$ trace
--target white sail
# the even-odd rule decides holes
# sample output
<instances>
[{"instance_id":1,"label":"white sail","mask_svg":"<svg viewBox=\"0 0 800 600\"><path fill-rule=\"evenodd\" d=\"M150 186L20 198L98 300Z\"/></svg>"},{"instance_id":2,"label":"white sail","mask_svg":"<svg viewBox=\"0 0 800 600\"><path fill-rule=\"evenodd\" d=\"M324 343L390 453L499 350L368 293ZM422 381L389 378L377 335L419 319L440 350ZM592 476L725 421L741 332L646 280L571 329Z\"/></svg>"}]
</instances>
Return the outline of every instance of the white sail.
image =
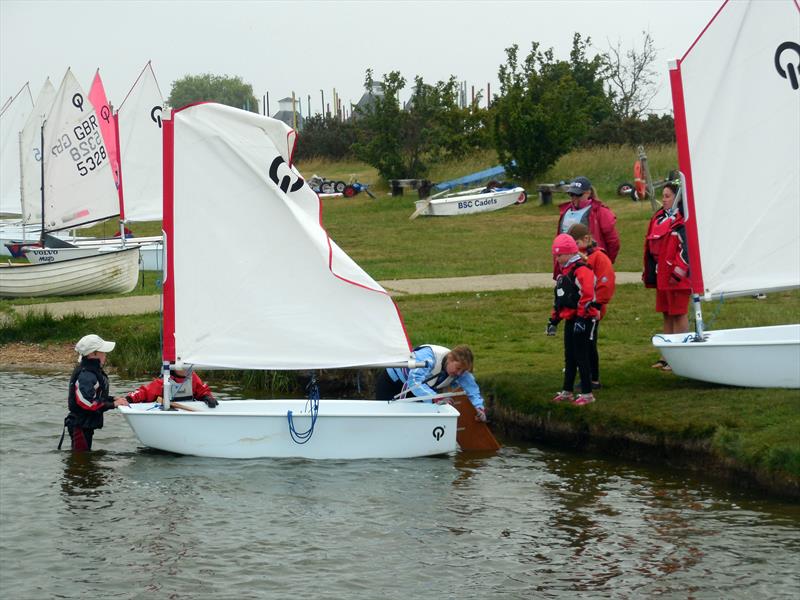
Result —
<instances>
[{"instance_id":1,"label":"white sail","mask_svg":"<svg viewBox=\"0 0 800 600\"><path fill-rule=\"evenodd\" d=\"M45 123L44 142L44 228L48 231L70 228L102 220L119 214L119 201L108 156L98 125L98 119L91 104L69 68L56 95L51 112Z\"/></svg>"},{"instance_id":2,"label":"white sail","mask_svg":"<svg viewBox=\"0 0 800 600\"><path fill-rule=\"evenodd\" d=\"M693 279L695 290L709 297L800 287L800 92L797 81L800 58L800 7L795 0L751 1L727 1L672 73L681 170L687 175L691 211L688 228L691 236L695 230L698 239L689 241L693 251L700 253ZM685 115L685 140L681 134L681 120ZM682 100L676 93L676 82L682 86Z\"/></svg>"},{"instance_id":3,"label":"white sail","mask_svg":"<svg viewBox=\"0 0 800 600\"><path fill-rule=\"evenodd\" d=\"M41 127L51 108L57 92L48 77L37 97L34 107L29 116L22 131L20 141L20 156L22 179L22 212L24 224L41 225L41 188L42 184L41 161Z\"/></svg>"},{"instance_id":4,"label":"white sail","mask_svg":"<svg viewBox=\"0 0 800 600\"><path fill-rule=\"evenodd\" d=\"M122 192L124 204L124 217L126 221L162 220L162 147L161 116L163 99L150 62L148 62L117 112L122 173Z\"/></svg>"},{"instance_id":5,"label":"white sail","mask_svg":"<svg viewBox=\"0 0 800 600\"><path fill-rule=\"evenodd\" d=\"M21 215L20 167L20 156L19 135L33 107L33 103L28 82L26 83L12 99L5 105L0 118L0 214L11 215Z\"/></svg>"},{"instance_id":6,"label":"white sail","mask_svg":"<svg viewBox=\"0 0 800 600\"><path fill-rule=\"evenodd\" d=\"M174 153L165 135L165 162L174 155L174 200L169 198L170 181L165 181L164 220L169 254L165 288L165 359L212 368L269 369L317 369L407 362L411 350L397 308L383 289L330 240L322 226L320 199L289 165L295 133L280 121L210 102L174 112ZM170 311L170 293L174 299L174 311ZM174 338L174 357L168 348Z\"/></svg>"}]
</instances>

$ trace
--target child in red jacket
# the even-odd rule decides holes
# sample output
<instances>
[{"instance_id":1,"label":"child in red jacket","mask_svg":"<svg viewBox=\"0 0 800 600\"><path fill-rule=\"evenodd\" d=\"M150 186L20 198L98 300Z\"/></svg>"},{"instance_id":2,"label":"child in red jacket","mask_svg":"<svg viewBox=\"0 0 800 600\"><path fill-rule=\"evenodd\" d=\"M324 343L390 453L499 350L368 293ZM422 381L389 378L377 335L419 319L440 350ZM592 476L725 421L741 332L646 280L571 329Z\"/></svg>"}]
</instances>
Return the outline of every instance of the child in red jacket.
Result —
<instances>
[{"instance_id":1,"label":"child in red jacket","mask_svg":"<svg viewBox=\"0 0 800 600\"><path fill-rule=\"evenodd\" d=\"M554 306L547 328L547 335L554 335L557 323L564 319L564 348L565 364L563 389L552 399L557 402L567 401L579 406L588 404L595 401L592 391L590 358L591 354L591 346L597 319L600 315L595 296L595 275L583 260L575 241L569 234L560 234L553 240L552 251L560 269L554 292ZM581 392L575 399L573 391L576 372L580 375Z\"/></svg>"},{"instance_id":2,"label":"child in red jacket","mask_svg":"<svg viewBox=\"0 0 800 600\"><path fill-rule=\"evenodd\" d=\"M595 277L595 303L599 305L600 314L595 325L594 336L592 342L590 358L591 366L592 388L597 389L601 388L599 373L599 360L598 349L599 325L606 313L607 305L611 300L615 291L615 272L612 263L605 250L597 246L593 239L588 227L582 224L574 224L568 231L569 235L575 239L579 250L594 273Z\"/></svg>"},{"instance_id":3,"label":"child in red jacket","mask_svg":"<svg viewBox=\"0 0 800 600\"><path fill-rule=\"evenodd\" d=\"M191 377L191 386L185 385L187 374L186 370L170 370L170 381L178 386L172 401L186 401L197 400L205 402L211 408L217 407L218 402L214 397L208 385L206 385L196 373L192 372ZM126 395L127 401L131 403L154 402L163 397L164 378L158 377L151 382Z\"/></svg>"}]
</instances>

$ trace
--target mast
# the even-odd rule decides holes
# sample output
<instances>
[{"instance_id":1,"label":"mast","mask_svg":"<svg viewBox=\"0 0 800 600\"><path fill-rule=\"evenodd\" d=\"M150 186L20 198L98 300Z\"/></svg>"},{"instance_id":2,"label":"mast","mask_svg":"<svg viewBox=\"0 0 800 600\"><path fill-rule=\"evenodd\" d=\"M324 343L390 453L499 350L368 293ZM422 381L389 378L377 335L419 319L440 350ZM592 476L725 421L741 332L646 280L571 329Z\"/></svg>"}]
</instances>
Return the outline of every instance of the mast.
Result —
<instances>
[{"instance_id":1,"label":"mast","mask_svg":"<svg viewBox=\"0 0 800 600\"><path fill-rule=\"evenodd\" d=\"M124 201L122 175L121 156L119 136L119 132L118 111L114 112L112 105L109 104L109 111L113 113L113 117L115 132L115 140L117 159L117 170L118 191L120 212L119 219L121 240L123 248L126 247Z\"/></svg>"},{"instance_id":2,"label":"mast","mask_svg":"<svg viewBox=\"0 0 800 600\"><path fill-rule=\"evenodd\" d=\"M43 248L44 246L45 224L45 195L44 164L44 128L47 120L43 120L40 132L41 163L40 169L41 183L41 221L40 242Z\"/></svg>"}]
</instances>

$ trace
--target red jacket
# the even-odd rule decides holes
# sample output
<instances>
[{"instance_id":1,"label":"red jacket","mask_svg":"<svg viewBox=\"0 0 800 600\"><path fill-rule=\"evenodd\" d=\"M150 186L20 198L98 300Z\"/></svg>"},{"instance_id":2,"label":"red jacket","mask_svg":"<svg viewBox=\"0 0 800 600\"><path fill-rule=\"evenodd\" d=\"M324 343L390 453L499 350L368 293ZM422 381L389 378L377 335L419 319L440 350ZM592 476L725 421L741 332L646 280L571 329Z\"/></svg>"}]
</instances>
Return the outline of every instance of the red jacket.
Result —
<instances>
[{"instance_id":1,"label":"red jacket","mask_svg":"<svg viewBox=\"0 0 800 600\"><path fill-rule=\"evenodd\" d=\"M642 277L646 287L659 289L663 291L678 290L691 290L688 253L684 221L680 213L670 216L662 208L654 214L650 222L644 245L644 269Z\"/></svg>"},{"instance_id":2,"label":"red jacket","mask_svg":"<svg viewBox=\"0 0 800 600\"><path fill-rule=\"evenodd\" d=\"M563 286L563 278L573 279L579 296L576 308L564 307L558 308L554 306L550 316L554 321L567 320L578 318L598 318L601 314L596 306L595 287L595 275L589 267L579 262L572 262L560 271L560 276L556 284L556 291L558 295L558 289Z\"/></svg>"},{"instance_id":3,"label":"red jacket","mask_svg":"<svg viewBox=\"0 0 800 600\"><path fill-rule=\"evenodd\" d=\"M132 403L153 402L163 396L163 378L157 378L148 384L142 386L127 395L126 399ZM200 378L194 371L192 374L192 397L197 400L202 400L207 397L213 397L211 390ZM171 379L179 384L184 381L184 377L171 373Z\"/></svg>"},{"instance_id":4,"label":"red jacket","mask_svg":"<svg viewBox=\"0 0 800 600\"><path fill-rule=\"evenodd\" d=\"M615 226L616 216L610 208L597 199L590 199L589 220L588 226L593 239L598 246L605 251L613 264L620 250L620 238ZM573 202L569 201L559 205L560 214L556 234L561 233L561 225L565 214L572 206Z\"/></svg>"},{"instance_id":5,"label":"red jacket","mask_svg":"<svg viewBox=\"0 0 800 600\"><path fill-rule=\"evenodd\" d=\"M601 304L600 311L600 318L605 316L607 304L610 302L615 292L615 272L611 261L604 250L595 246L591 246L587 251L587 263L594 273L595 277L595 302Z\"/></svg>"}]
</instances>

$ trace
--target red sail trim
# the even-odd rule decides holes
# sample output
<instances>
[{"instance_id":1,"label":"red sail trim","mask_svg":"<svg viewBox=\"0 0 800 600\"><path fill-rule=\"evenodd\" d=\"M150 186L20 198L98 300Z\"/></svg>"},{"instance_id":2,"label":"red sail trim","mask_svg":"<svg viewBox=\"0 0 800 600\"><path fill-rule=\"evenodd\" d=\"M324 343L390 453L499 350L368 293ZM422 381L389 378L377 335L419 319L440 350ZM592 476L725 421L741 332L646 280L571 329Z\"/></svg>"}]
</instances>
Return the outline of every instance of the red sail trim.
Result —
<instances>
[{"instance_id":1,"label":"red sail trim","mask_svg":"<svg viewBox=\"0 0 800 600\"><path fill-rule=\"evenodd\" d=\"M166 264L165 275L162 285L163 296L162 331L163 344L162 351L162 361L174 363L176 359L175 338L175 303L174 272L174 128L174 116L169 119L162 119L163 159L163 223L162 227L165 235Z\"/></svg>"},{"instance_id":2,"label":"red sail trim","mask_svg":"<svg viewBox=\"0 0 800 600\"><path fill-rule=\"evenodd\" d=\"M677 68L670 70L670 81L672 92L674 119L678 155L679 167L685 178L684 196L689 210L685 221L688 243L690 269L692 288L695 293L704 294L701 259L699 249L699 239L697 229L697 215L694 198L691 162L688 139L688 131L681 74L679 60Z\"/></svg>"},{"instance_id":3,"label":"red sail trim","mask_svg":"<svg viewBox=\"0 0 800 600\"><path fill-rule=\"evenodd\" d=\"M730 0L725 0L708 23L703 29L689 48L684 54L681 58L679 62L683 61L691 51L708 29Z\"/></svg>"}]
</instances>

